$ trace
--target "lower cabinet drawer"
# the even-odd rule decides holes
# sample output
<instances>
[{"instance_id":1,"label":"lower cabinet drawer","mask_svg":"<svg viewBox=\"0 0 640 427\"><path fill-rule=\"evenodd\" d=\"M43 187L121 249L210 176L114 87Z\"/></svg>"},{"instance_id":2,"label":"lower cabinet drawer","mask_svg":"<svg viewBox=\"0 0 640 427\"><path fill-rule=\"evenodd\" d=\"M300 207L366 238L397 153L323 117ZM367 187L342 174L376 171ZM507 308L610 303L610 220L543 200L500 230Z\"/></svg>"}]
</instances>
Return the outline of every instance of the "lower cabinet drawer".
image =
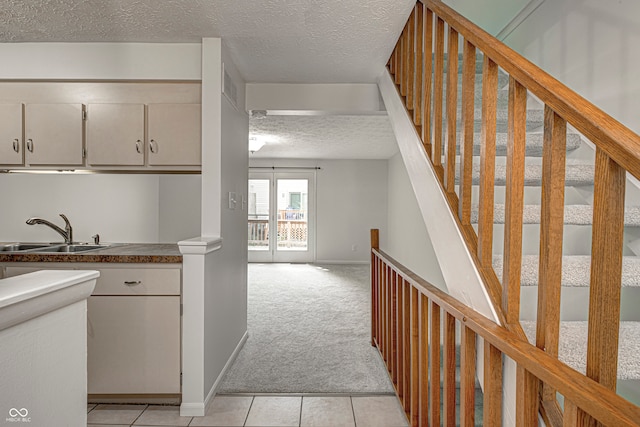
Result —
<instances>
[{"instance_id":1,"label":"lower cabinet drawer","mask_svg":"<svg viewBox=\"0 0 640 427\"><path fill-rule=\"evenodd\" d=\"M88 301L88 394L180 394L180 296L91 296Z\"/></svg>"},{"instance_id":2,"label":"lower cabinet drawer","mask_svg":"<svg viewBox=\"0 0 640 427\"><path fill-rule=\"evenodd\" d=\"M181 274L181 270L177 268L168 269L164 268L104 268L98 270L101 272L92 295L180 295Z\"/></svg>"}]
</instances>

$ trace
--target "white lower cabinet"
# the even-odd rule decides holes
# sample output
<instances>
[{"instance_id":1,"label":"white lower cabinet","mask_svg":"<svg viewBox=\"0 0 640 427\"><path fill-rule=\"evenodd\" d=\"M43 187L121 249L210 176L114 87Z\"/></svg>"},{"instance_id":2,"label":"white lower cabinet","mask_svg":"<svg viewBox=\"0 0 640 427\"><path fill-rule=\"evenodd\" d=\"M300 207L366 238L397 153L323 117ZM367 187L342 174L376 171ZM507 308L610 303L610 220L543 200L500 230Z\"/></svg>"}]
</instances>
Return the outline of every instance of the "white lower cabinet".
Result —
<instances>
[{"instance_id":1,"label":"white lower cabinet","mask_svg":"<svg viewBox=\"0 0 640 427\"><path fill-rule=\"evenodd\" d=\"M47 269L86 270L96 270L100 271L93 294L88 300L87 314L88 392L93 401L100 401L100 396L110 399L118 399L119 395L135 395L137 400L145 402L145 396L173 395L178 396L181 392L181 269L179 265L156 264L119 264L115 265L74 263L0 263L0 276L5 278Z\"/></svg>"},{"instance_id":2,"label":"white lower cabinet","mask_svg":"<svg viewBox=\"0 0 640 427\"><path fill-rule=\"evenodd\" d=\"M180 298L176 296L91 296L88 302L88 394L180 394Z\"/></svg>"},{"instance_id":3,"label":"white lower cabinet","mask_svg":"<svg viewBox=\"0 0 640 427\"><path fill-rule=\"evenodd\" d=\"M88 394L93 395L136 394L180 394L181 348L180 290L181 270L171 268L120 268L100 268L100 275L93 293L88 302Z\"/></svg>"}]
</instances>

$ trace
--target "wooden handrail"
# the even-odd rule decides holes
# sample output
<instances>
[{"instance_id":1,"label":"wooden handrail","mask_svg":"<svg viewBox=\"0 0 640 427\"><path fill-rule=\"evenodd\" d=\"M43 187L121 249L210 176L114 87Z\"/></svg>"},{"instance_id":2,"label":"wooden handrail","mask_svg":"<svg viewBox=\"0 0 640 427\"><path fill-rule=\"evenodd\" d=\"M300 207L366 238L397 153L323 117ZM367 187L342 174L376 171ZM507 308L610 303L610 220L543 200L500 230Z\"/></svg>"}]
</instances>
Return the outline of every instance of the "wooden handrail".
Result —
<instances>
[{"instance_id":1,"label":"wooden handrail","mask_svg":"<svg viewBox=\"0 0 640 427\"><path fill-rule=\"evenodd\" d=\"M634 176L640 180L640 137L632 131L541 69L504 44L496 42L495 38L439 0L418 0L444 20L468 41L474 45L495 62L520 83L597 145L611 158Z\"/></svg>"},{"instance_id":2,"label":"wooden handrail","mask_svg":"<svg viewBox=\"0 0 640 427\"><path fill-rule=\"evenodd\" d=\"M503 327L498 325L421 278L381 250L372 249L372 269L378 272L388 272L398 281L407 284L419 292L420 298L426 298L433 306L443 310L445 319L454 317L462 326L464 331L462 354L466 356L464 366L468 369L475 369L475 363L469 363L468 357L475 358L471 347L475 347L475 336L482 338L485 343L485 355L489 355L491 360L496 360L493 352L497 351L511 359L522 369L551 386L565 397L565 402L578 407L605 425L636 427L640 426L640 408L630 403L609 389L560 362ZM384 289L386 284L379 282L380 275L372 276L372 290ZM379 346L388 339L376 332L372 340ZM411 372L412 381L426 380L426 376ZM439 359L440 353L439 345L435 345L431 355ZM413 320L419 324L426 321L426 313L422 310L420 319ZM378 307L380 294L375 290L373 305ZM437 380L440 376L432 372L429 378L435 379L439 397L439 385ZM490 392L485 384L485 399L496 399L500 396L486 396ZM491 369L500 369L493 374L500 376L503 368L498 364ZM432 407L437 408L434 412L439 412L440 406L437 401L432 401ZM460 375L470 380L471 376L466 369ZM431 336L431 342L439 342L438 337ZM436 414L432 414L432 421L439 421ZM412 302L417 303L419 297L412 297ZM421 327L420 334L426 334L425 328ZM419 336L416 343L427 339ZM415 414L415 420L425 415ZM396 330L401 336L403 331ZM417 389L423 387L418 383ZM397 313L400 317L405 313ZM431 312L434 317L437 312ZM409 414L411 419L414 414ZM445 320L445 324L451 321ZM447 329L451 330L451 324Z\"/></svg>"}]
</instances>

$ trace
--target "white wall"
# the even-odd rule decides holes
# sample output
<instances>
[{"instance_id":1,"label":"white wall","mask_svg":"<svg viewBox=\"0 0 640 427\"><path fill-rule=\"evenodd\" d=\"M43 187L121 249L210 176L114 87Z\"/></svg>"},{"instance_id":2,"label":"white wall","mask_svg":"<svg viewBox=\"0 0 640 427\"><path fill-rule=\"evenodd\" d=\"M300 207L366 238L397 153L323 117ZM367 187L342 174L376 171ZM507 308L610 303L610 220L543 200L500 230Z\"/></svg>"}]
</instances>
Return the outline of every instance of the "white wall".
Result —
<instances>
[{"instance_id":1,"label":"white wall","mask_svg":"<svg viewBox=\"0 0 640 427\"><path fill-rule=\"evenodd\" d=\"M241 203L242 198L247 199L248 179L248 146L249 118L244 109L244 82L228 56L225 46L222 45L221 57L225 69L236 83L240 105L234 107L225 96L221 96L220 158L224 160L217 171L222 200L218 200L222 248L208 255L206 259L204 299L205 308L204 313L204 389L206 394L215 388L231 358L247 330L247 205ZM229 192L236 192L238 204L231 210L227 202Z\"/></svg>"},{"instance_id":2,"label":"white wall","mask_svg":"<svg viewBox=\"0 0 640 427\"><path fill-rule=\"evenodd\" d=\"M399 153L388 160L388 221L386 237L381 237L381 249L429 282L442 289L446 290L446 285L441 271L428 233L416 199L401 155Z\"/></svg>"},{"instance_id":3,"label":"white wall","mask_svg":"<svg viewBox=\"0 0 640 427\"><path fill-rule=\"evenodd\" d=\"M297 167L320 167L316 172L316 262L360 263L369 262L370 229L377 228L384 234L387 220L387 160L318 160L256 159L249 162L252 167L283 167L295 169Z\"/></svg>"},{"instance_id":4,"label":"white wall","mask_svg":"<svg viewBox=\"0 0 640 427\"><path fill-rule=\"evenodd\" d=\"M497 35L526 5L531 0L493 0L489 1L465 0L444 0L445 3L492 35Z\"/></svg>"},{"instance_id":5,"label":"white wall","mask_svg":"<svg viewBox=\"0 0 640 427\"><path fill-rule=\"evenodd\" d=\"M201 210L201 175L159 175L159 201L158 242L174 242L200 236Z\"/></svg>"},{"instance_id":6,"label":"white wall","mask_svg":"<svg viewBox=\"0 0 640 427\"><path fill-rule=\"evenodd\" d=\"M317 190L316 257L319 262L368 262L370 258L370 230L375 227L385 233L387 214L387 197L386 184L387 160L342 160L332 161L326 160L318 162L321 169L317 173Z\"/></svg>"},{"instance_id":7,"label":"white wall","mask_svg":"<svg viewBox=\"0 0 640 427\"><path fill-rule=\"evenodd\" d=\"M119 174L29 174L0 174L0 199L4 207L0 224L0 241L16 241L51 242L62 241L62 237L48 227L41 225L27 225L25 221L34 216L46 219L64 228L64 222L57 214L64 213L69 219L73 228L74 240L88 242L94 234L99 233L102 242L138 243L174 242L199 235L200 215L200 176Z\"/></svg>"},{"instance_id":8,"label":"white wall","mask_svg":"<svg viewBox=\"0 0 640 427\"><path fill-rule=\"evenodd\" d=\"M637 115L640 110L640 80L636 78L640 65L640 3L636 0L575 0L553 1L547 0L505 40L508 45L637 133L640 133L640 122Z\"/></svg>"},{"instance_id":9,"label":"white wall","mask_svg":"<svg viewBox=\"0 0 640 427\"><path fill-rule=\"evenodd\" d=\"M159 214L158 177L154 175L98 175L86 174L78 175L56 174L2 174L0 178L0 199L4 208L0 225L0 241L39 241L50 242L61 241L62 237L46 226L40 225L27 225L24 221L33 216L42 217L64 228L64 221L57 215L61 213L67 215L73 227L75 241L90 241L92 235L99 233L104 242L158 242Z\"/></svg>"}]
</instances>

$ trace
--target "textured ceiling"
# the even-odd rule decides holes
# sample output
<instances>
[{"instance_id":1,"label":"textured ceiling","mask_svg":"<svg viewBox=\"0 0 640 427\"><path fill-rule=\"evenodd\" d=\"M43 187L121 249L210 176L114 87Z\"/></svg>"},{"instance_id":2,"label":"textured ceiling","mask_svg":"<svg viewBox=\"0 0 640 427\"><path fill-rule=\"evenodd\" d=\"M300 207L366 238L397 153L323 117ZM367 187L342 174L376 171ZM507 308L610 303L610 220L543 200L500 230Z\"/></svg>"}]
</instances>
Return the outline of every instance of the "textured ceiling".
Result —
<instances>
[{"instance_id":1,"label":"textured ceiling","mask_svg":"<svg viewBox=\"0 0 640 427\"><path fill-rule=\"evenodd\" d=\"M229 49L232 57L247 82L310 83L372 83L380 75L415 0L251 0L0 0L0 42L200 42L202 37L221 37Z\"/></svg>"},{"instance_id":2,"label":"textured ceiling","mask_svg":"<svg viewBox=\"0 0 640 427\"><path fill-rule=\"evenodd\" d=\"M348 115L338 116L268 116L262 119L250 119L250 134L266 140L266 145L258 151L252 154L250 158L292 158L315 159L387 159L397 153L397 144L387 115L356 116Z\"/></svg>"},{"instance_id":3,"label":"textured ceiling","mask_svg":"<svg viewBox=\"0 0 640 427\"><path fill-rule=\"evenodd\" d=\"M0 42L200 42L203 37L221 37L240 72L248 83L374 83L382 72L415 0L97 0L0 0ZM397 149L387 116L275 116L260 121L250 119L251 135L260 133L278 136L279 144L270 143L252 156L282 158L389 158Z\"/></svg>"}]
</instances>

